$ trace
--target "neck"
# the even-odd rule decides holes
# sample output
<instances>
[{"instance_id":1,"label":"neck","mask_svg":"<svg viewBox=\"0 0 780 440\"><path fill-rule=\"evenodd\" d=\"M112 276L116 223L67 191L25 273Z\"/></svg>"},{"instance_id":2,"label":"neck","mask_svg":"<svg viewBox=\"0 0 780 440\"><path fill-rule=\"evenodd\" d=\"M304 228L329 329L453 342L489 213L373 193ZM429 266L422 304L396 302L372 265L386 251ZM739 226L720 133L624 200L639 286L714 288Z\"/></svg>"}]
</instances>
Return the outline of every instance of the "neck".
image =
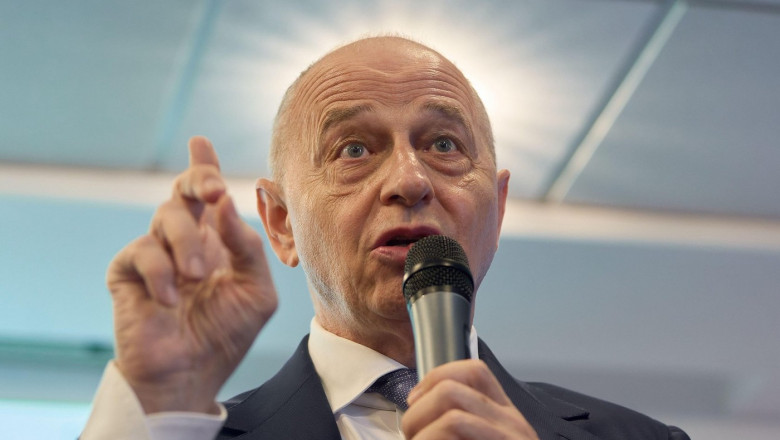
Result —
<instances>
[{"instance_id":1,"label":"neck","mask_svg":"<svg viewBox=\"0 0 780 440\"><path fill-rule=\"evenodd\" d=\"M323 314L317 312L315 316L320 325L329 332L367 347L392 359L410 368L414 368L416 364L414 338L411 323L408 319L375 323L370 326L362 326L355 322L356 325L345 325L343 321L331 319Z\"/></svg>"}]
</instances>

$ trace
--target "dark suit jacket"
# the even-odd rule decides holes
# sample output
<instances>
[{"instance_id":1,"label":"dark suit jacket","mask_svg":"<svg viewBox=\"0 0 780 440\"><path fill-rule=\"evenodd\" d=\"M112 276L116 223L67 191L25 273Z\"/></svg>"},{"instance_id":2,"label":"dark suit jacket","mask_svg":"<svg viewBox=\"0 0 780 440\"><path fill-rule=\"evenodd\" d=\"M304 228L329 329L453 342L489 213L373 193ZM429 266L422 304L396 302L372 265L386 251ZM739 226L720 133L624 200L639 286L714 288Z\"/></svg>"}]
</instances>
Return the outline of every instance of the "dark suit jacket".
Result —
<instances>
[{"instance_id":1,"label":"dark suit jacket","mask_svg":"<svg viewBox=\"0 0 780 440\"><path fill-rule=\"evenodd\" d=\"M689 440L688 436L678 428L667 426L646 416L620 406L548 384L522 382L515 379L502 367L487 346L479 340L479 356L491 369L512 401L534 428L541 440L625 440L656 439ZM237 396L225 402L229 416L217 439L318 439L339 440L340 435L321 383L310 358L307 347L308 335L302 341L291 358L276 375L260 387Z\"/></svg>"}]
</instances>

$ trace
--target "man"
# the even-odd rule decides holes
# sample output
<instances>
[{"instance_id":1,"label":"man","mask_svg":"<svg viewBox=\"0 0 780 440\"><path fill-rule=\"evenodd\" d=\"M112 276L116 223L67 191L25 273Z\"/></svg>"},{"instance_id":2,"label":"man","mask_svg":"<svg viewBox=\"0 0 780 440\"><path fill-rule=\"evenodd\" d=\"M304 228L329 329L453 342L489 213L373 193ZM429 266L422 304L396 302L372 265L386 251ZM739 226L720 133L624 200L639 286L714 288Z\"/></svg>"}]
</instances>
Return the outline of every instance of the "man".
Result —
<instances>
[{"instance_id":1,"label":"man","mask_svg":"<svg viewBox=\"0 0 780 440\"><path fill-rule=\"evenodd\" d=\"M450 236L463 245L478 289L496 251L508 188L509 171L497 171L491 131L485 109L468 81L452 63L425 46L395 36L364 39L330 52L301 75L286 93L274 127L271 156L273 180L258 180L258 208L270 244L279 259L289 266L303 265L315 310L311 333L280 373L266 384L219 406L214 399L276 307L276 295L258 235L238 217L219 173L217 158L208 140L194 137L190 142L190 168L175 180L173 197L157 209L148 234L131 243L116 256L107 273L115 310L116 359L108 368L83 438L113 437L208 438L221 429L220 438L464 438L571 439L688 438L682 432L625 409L552 386L516 383L472 333L472 359L450 363L432 370L408 396L408 411L368 388L385 373L415 365L413 335L401 289L404 259L412 242L437 233Z\"/></svg>"}]
</instances>

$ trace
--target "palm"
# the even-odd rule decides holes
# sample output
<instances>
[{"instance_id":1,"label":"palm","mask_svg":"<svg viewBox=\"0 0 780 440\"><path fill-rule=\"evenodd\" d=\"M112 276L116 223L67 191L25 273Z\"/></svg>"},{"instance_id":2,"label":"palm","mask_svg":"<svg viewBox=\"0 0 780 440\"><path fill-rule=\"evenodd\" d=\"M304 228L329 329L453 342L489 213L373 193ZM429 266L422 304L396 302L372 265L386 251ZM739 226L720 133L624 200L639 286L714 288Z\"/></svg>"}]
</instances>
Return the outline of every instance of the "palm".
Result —
<instances>
[{"instance_id":1,"label":"palm","mask_svg":"<svg viewBox=\"0 0 780 440\"><path fill-rule=\"evenodd\" d=\"M208 369L237 364L268 317L269 312L273 310L273 292L264 285L268 280L259 280L232 267L228 251L213 228L207 227L203 238L208 276L202 280L192 280L179 274L175 284L182 298L175 307L167 307L151 299L143 280L121 280L110 286L115 295L115 324L118 337L117 356L127 374L138 377L160 378L191 368L196 365L203 367L213 363ZM262 299L271 295L272 305Z\"/></svg>"},{"instance_id":2,"label":"palm","mask_svg":"<svg viewBox=\"0 0 780 440\"><path fill-rule=\"evenodd\" d=\"M241 220L221 183L216 156L207 140L195 138L191 145L191 167L176 180L173 197L158 208L148 234L132 242L114 258L108 272L108 285L114 299L114 316L117 345L117 365L136 392L147 410L186 407L194 394L201 406L209 402L232 372L276 307L276 296L260 238L254 230ZM195 383L199 386L189 397L179 396L165 402L165 390L191 389ZM207 181L216 179L220 186L206 185Z\"/></svg>"}]
</instances>

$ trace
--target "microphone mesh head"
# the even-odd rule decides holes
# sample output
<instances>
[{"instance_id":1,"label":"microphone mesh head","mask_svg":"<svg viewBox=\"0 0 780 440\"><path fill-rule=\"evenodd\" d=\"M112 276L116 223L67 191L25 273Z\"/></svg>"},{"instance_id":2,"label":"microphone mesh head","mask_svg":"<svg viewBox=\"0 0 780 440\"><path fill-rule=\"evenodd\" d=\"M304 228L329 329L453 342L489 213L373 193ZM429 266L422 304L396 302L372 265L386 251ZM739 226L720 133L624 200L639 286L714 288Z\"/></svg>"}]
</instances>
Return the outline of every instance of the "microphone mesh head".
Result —
<instances>
[{"instance_id":1,"label":"microphone mesh head","mask_svg":"<svg viewBox=\"0 0 780 440\"><path fill-rule=\"evenodd\" d=\"M405 260L404 293L407 302L421 290L431 287L440 287L444 290L449 290L460 294L470 302L474 291L473 279L469 267L467 256L458 242L451 238L441 235L435 235L426 237L416 242L410 249Z\"/></svg>"}]
</instances>

